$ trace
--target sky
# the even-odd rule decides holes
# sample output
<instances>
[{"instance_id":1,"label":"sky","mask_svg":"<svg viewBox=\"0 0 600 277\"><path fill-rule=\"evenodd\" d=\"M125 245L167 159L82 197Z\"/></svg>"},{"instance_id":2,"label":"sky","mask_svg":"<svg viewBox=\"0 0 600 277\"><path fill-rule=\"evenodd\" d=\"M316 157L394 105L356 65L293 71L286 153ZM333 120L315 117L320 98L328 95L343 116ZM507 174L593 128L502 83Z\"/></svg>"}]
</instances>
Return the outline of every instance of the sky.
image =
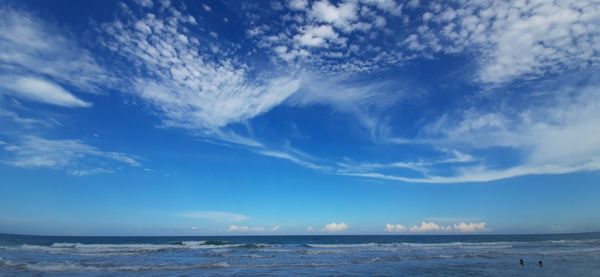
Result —
<instances>
[{"instance_id":1,"label":"sky","mask_svg":"<svg viewBox=\"0 0 600 277\"><path fill-rule=\"evenodd\" d=\"M486 234L583 232L600 230L600 104L600 2L595 0L530 1L306 0L218 1L135 0L127 1L4 0L0 2L0 233L71 235L212 235L367 234Z\"/></svg>"}]
</instances>

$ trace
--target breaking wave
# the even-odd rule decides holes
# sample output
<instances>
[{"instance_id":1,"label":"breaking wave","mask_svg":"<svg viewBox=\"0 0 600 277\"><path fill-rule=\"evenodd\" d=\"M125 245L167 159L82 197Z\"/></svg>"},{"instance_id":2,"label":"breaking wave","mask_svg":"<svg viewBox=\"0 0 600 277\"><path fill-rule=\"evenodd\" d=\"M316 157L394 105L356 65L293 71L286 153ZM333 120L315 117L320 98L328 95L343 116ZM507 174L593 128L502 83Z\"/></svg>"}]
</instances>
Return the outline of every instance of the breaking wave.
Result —
<instances>
[{"instance_id":1,"label":"breaking wave","mask_svg":"<svg viewBox=\"0 0 600 277\"><path fill-rule=\"evenodd\" d=\"M220 262L197 264L185 264L181 265L171 264L135 265L118 265L107 263L77 263L79 264L68 262L45 263L27 262L17 262L0 258L0 268L6 268L18 270L24 270L44 272L63 272L67 271L71 272L86 271L104 271L108 270L113 271L134 271L179 270L210 269L227 268L231 266L226 262Z\"/></svg>"}]
</instances>

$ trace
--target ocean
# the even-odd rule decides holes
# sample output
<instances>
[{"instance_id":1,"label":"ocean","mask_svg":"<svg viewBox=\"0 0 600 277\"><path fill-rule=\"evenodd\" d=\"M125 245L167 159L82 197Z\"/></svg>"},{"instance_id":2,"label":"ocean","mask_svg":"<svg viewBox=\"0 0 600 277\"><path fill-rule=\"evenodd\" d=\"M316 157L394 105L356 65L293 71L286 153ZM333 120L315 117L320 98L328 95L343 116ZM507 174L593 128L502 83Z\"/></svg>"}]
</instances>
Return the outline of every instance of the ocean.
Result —
<instances>
[{"instance_id":1,"label":"ocean","mask_svg":"<svg viewBox=\"0 0 600 277\"><path fill-rule=\"evenodd\" d=\"M0 276L231 276L461 276L600 276L600 233L541 235L503 235L349 236L234 236L212 237L89 237L0 235ZM524 259L524 265L520 265L519 259ZM537 264L541 259L543 266Z\"/></svg>"}]
</instances>

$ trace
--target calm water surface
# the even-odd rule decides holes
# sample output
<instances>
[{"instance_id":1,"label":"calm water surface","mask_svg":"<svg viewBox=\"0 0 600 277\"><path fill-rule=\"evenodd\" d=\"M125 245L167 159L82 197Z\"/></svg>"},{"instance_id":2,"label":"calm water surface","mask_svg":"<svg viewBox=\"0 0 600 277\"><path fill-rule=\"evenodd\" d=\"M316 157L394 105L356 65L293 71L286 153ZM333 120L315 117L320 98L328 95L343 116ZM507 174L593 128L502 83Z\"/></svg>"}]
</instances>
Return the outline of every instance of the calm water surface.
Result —
<instances>
[{"instance_id":1,"label":"calm water surface","mask_svg":"<svg viewBox=\"0 0 600 277\"><path fill-rule=\"evenodd\" d=\"M553 235L496 235L474 236L268 236L210 237L64 237L0 235L0 276L227 276L231 275L248 276L287 276L292 275L363 276L367 275L394 276L600 276L600 233ZM543 260L543 267L536 265L538 260ZM519 259L526 261L524 266L519 265Z\"/></svg>"}]
</instances>

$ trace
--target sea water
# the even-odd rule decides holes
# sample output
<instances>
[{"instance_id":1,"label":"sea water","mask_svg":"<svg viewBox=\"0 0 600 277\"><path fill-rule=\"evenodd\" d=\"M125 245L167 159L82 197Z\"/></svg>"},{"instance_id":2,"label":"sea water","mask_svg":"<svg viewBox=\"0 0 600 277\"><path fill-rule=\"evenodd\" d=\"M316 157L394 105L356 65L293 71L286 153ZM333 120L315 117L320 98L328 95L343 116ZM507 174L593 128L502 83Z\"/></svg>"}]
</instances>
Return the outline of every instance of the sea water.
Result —
<instances>
[{"instance_id":1,"label":"sea water","mask_svg":"<svg viewBox=\"0 0 600 277\"><path fill-rule=\"evenodd\" d=\"M62 237L38 236L0 235L0 276L216 276L313 276L317 275L338 276L570 276L600 276L600 233L550 235L394 236L241 236L207 237ZM524 265L519 264L520 259L524 260ZM543 266L537 264L541 259Z\"/></svg>"}]
</instances>

